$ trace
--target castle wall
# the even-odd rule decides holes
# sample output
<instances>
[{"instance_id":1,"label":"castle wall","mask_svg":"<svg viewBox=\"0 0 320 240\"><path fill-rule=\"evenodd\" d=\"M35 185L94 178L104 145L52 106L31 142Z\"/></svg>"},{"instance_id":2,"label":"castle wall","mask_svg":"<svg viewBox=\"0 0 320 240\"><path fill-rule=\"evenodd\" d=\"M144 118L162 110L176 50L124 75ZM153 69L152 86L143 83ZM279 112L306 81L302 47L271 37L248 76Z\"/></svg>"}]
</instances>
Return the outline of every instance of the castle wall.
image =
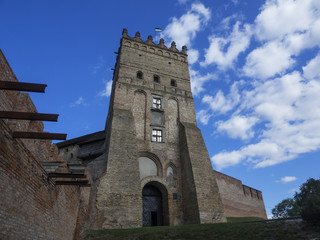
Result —
<instances>
[{"instance_id":1,"label":"castle wall","mask_svg":"<svg viewBox=\"0 0 320 240\"><path fill-rule=\"evenodd\" d=\"M133 117L131 112L126 110L114 109L112 121L112 129L110 139L110 145L108 153L108 166L105 174L100 179L100 183L98 189L96 202L97 212L97 217L95 225L98 228L117 228L140 227L142 222L142 207L140 184L140 180L137 149L135 138L135 131Z\"/></svg>"},{"instance_id":2,"label":"castle wall","mask_svg":"<svg viewBox=\"0 0 320 240\"><path fill-rule=\"evenodd\" d=\"M110 228L117 227L127 227L142 226L142 213L141 191L145 184L153 182L161 183L167 201L166 205L168 209L165 224L170 225L178 225L183 224L181 181L181 165L179 155L179 146L178 121L181 117L187 121L195 122L195 116L192 96L190 90L190 84L185 55L162 49L163 54L173 54L164 58L158 51L159 47L153 46L123 38L116 64L113 82L113 91L110 102L112 110L107 118L111 120L109 126L110 135L108 151L108 165L106 175L100 180L99 192L103 193L98 199L97 207L103 209L111 209L103 212L105 220L103 225ZM119 185L126 183L131 187L128 191L131 195L129 202L141 203L139 206L141 215L137 215L137 222L133 223L121 217L116 221L110 218L107 213L111 213L116 206L107 199L106 195L116 191L121 198L126 198ZM134 180L129 172L135 172L139 174L139 168L132 164L138 164L138 157L152 158L157 167L157 176L147 176L142 179ZM164 143L151 142L152 126L160 127L163 131ZM163 110L155 111L152 107L152 96L158 96L162 98ZM178 87L173 87L169 84L172 79L176 80ZM159 77L161 83L155 83L153 79L154 74ZM137 78L137 71L143 72L142 80ZM123 117L117 116L120 112L132 117ZM123 146L126 146L128 153L123 154ZM121 142L120 146L114 145L113 142ZM140 185L136 193L136 183ZM126 211L125 206L120 212ZM128 131L118 131L124 128ZM130 148L125 144L130 142ZM124 177L120 181L120 176Z\"/></svg>"},{"instance_id":3,"label":"castle wall","mask_svg":"<svg viewBox=\"0 0 320 240\"><path fill-rule=\"evenodd\" d=\"M25 93L17 91L8 91L0 90L0 110L5 111L12 111L33 112L37 112L37 111L28 93ZM20 139L24 144L33 154L38 161L51 161L50 154L50 150L51 142L47 140L32 140ZM12 130L27 131L42 131L44 127L42 121L17 120L13 120L3 120ZM12 81L16 82L18 81L16 77L3 54L0 49L0 81Z\"/></svg>"},{"instance_id":4,"label":"castle wall","mask_svg":"<svg viewBox=\"0 0 320 240\"><path fill-rule=\"evenodd\" d=\"M221 200L222 200L225 211L226 217L259 217L267 219L264 202L261 191L251 188L242 184L243 183L239 180L219 172L214 171L221 196Z\"/></svg>"},{"instance_id":5,"label":"castle wall","mask_svg":"<svg viewBox=\"0 0 320 240\"><path fill-rule=\"evenodd\" d=\"M0 119L0 233L0 239L16 239L37 240L43 239L62 240L73 239L76 234L77 220L82 218L85 213L80 207L80 199L85 200L86 198L85 194L88 190L83 190L76 186L56 186L53 180L49 179L47 174L39 162L61 162L60 170L64 172L66 166L58 156L58 149L47 140L15 139L11 136L14 130L23 131L42 131L44 123L37 121L13 120ZM36 109L27 93L21 93L17 91L8 91L0 90L0 111L13 111L36 112ZM1 51L0 52L0 81L17 81L17 80ZM78 227L78 231L82 230Z\"/></svg>"},{"instance_id":6,"label":"castle wall","mask_svg":"<svg viewBox=\"0 0 320 240\"><path fill-rule=\"evenodd\" d=\"M186 123L181 123L180 135L181 143L181 156L183 164L183 184L184 196L185 212L189 213L191 211L196 211L193 209L198 209L199 219L199 223L225 222L226 220L215 176L212 172L208 153L200 130L194 124ZM192 213L191 217L186 221L192 223L198 223L196 222L192 222L195 213Z\"/></svg>"},{"instance_id":7,"label":"castle wall","mask_svg":"<svg viewBox=\"0 0 320 240\"><path fill-rule=\"evenodd\" d=\"M113 90L110 102L113 103L108 117L111 121L108 155L108 164L106 173L100 180L97 198L97 207L103 215L103 227L113 228L141 226L142 200L142 188L147 184L156 184L166 197L162 208L166 208L164 224L177 225L189 223L203 223L224 221L223 209L214 176L210 170L211 166L209 157L200 131L196 126L196 121L193 98L192 97L186 52L179 52L172 43L170 50L161 42L156 46L149 37L145 43L140 39L138 34L133 38L127 37L125 30L118 53L113 82ZM139 169L146 169L138 165L138 157L143 158L153 166L152 174L139 174ZM159 142L152 140L152 133L155 128L162 132L162 140ZM193 126L182 130L182 134L179 134L179 121ZM155 108L152 103L154 98L161 99L161 107ZM158 77L158 82L154 82L154 76ZM172 79L177 85L172 86ZM139 184L140 189L136 190ZM139 77L137 72L141 72Z\"/></svg>"}]
</instances>

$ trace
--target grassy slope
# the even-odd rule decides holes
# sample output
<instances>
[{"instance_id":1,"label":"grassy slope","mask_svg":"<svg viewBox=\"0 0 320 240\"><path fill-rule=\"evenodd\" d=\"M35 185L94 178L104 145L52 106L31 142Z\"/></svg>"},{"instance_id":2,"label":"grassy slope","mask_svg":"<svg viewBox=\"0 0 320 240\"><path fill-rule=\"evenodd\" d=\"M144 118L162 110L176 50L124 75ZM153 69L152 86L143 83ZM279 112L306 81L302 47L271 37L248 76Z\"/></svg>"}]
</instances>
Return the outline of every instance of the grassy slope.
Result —
<instances>
[{"instance_id":1,"label":"grassy slope","mask_svg":"<svg viewBox=\"0 0 320 240\"><path fill-rule=\"evenodd\" d=\"M320 238L320 223L315 224L299 223L270 222L266 223L238 223L203 224L199 225L190 225L170 227L150 227L131 229L104 230L88 231L85 235L84 240L113 240L117 239L134 240L175 240L182 240L215 239L229 239L246 240L255 239L253 240L261 239L268 240L279 239L283 240L288 239L288 240L297 239L313 239Z\"/></svg>"}]
</instances>

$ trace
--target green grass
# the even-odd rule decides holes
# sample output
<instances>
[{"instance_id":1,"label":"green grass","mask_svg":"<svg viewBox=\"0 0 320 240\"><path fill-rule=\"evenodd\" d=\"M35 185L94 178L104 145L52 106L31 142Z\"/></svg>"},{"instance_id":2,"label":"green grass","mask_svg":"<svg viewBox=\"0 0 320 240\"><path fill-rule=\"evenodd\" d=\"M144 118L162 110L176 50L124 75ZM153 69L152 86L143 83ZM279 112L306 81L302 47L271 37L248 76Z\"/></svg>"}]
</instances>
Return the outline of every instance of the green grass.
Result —
<instances>
[{"instance_id":1,"label":"green grass","mask_svg":"<svg viewBox=\"0 0 320 240\"><path fill-rule=\"evenodd\" d=\"M260 240L258 239L269 240L279 239L283 240L304 239L320 238L320 223L289 223L279 222L257 223L239 223L200 224L202 225L189 225L170 227L149 227L130 229L100 230L93 230L87 231L84 235L83 240L116 240L120 239L127 240L187 240L218 239L227 240L231 239L244 240Z\"/></svg>"},{"instance_id":2,"label":"green grass","mask_svg":"<svg viewBox=\"0 0 320 240\"><path fill-rule=\"evenodd\" d=\"M255 221L261 221L265 220L265 219L257 217L228 217L227 220L228 223L246 222Z\"/></svg>"}]
</instances>

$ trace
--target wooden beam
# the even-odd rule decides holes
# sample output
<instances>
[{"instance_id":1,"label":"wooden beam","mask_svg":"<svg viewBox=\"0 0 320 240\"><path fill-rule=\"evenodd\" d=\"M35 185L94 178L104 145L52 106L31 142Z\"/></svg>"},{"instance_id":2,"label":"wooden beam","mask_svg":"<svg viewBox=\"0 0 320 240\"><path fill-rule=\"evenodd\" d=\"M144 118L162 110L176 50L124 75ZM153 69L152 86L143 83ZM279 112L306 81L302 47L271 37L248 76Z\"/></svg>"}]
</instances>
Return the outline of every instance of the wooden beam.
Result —
<instances>
[{"instance_id":1,"label":"wooden beam","mask_svg":"<svg viewBox=\"0 0 320 240\"><path fill-rule=\"evenodd\" d=\"M21 132L17 131L13 133L13 137L16 138L21 138L38 139L42 139L59 140L66 140L66 138L67 134L54 133L38 132Z\"/></svg>"},{"instance_id":2,"label":"wooden beam","mask_svg":"<svg viewBox=\"0 0 320 240\"><path fill-rule=\"evenodd\" d=\"M92 185L88 184L88 180L84 180L82 181L57 181L55 182L57 186L58 185L71 185L86 186L90 186Z\"/></svg>"},{"instance_id":3,"label":"wooden beam","mask_svg":"<svg viewBox=\"0 0 320 240\"><path fill-rule=\"evenodd\" d=\"M44 93L47 86L46 84L38 84L32 83L18 82L4 81L0 81L0 89L5 90L25 91L32 92L40 92Z\"/></svg>"},{"instance_id":4,"label":"wooden beam","mask_svg":"<svg viewBox=\"0 0 320 240\"><path fill-rule=\"evenodd\" d=\"M86 175L84 174L80 174L64 173L49 173L48 176L50 178L86 178Z\"/></svg>"},{"instance_id":5,"label":"wooden beam","mask_svg":"<svg viewBox=\"0 0 320 240\"><path fill-rule=\"evenodd\" d=\"M23 112L5 111L0 111L0 118L9 119L14 119L29 120L48 121L52 121L57 122L57 121L59 114L49 114L41 113Z\"/></svg>"}]
</instances>

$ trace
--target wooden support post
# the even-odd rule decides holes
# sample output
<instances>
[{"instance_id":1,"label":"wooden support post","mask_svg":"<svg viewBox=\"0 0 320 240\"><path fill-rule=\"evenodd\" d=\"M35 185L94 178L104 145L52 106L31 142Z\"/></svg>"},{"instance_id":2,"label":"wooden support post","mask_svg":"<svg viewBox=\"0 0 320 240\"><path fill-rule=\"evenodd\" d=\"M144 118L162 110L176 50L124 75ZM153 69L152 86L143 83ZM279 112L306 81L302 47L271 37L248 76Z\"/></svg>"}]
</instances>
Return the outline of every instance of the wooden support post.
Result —
<instances>
[{"instance_id":1,"label":"wooden support post","mask_svg":"<svg viewBox=\"0 0 320 240\"><path fill-rule=\"evenodd\" d=\"M18 82L4 81L0 81L0 89L5 90L25 91L32 92L39 92L44 93L47 86L46 84L38 84L32 83Z\"/></svg>"},{"instance_id":2,"label":"wooden support post","mask_svg":"<svg viewBox=\"0 0 320 240\"><path fill-rule=\"evenodd\" d=\"M13 133L13 137L16 138L21 138L38 139L42 139L59 140L66 140L66 138L67 134L54 133L38 132L19 132L17 131Z\"/></svg>"},{"instance_id":3,"label":"wooden support post","mask_svg":"<svg viewBox=\"0 0 320 240\"><path fill-rule=\"evenodd\" d=\"M60 115L56 114L47 114L41 113L23 112L5 111L0 111L0 118L9 119L29 120L48 121L53 121L57 122L58 116Z\"/></svg>"},{"instance_id":4,"label":"wooden support post","mask_svg":"<svg viewBox=\"0 0 320 240\"><path fill-rule=\"evenodd\" d=\"M48 176L50 178L86 178L86 175L85 174L81 174L65 173L49 173Z\"/></svg>"},{"instance_id":5,"label":"wooden support post","mask_svg":"<svg viewBox=\"0 0 320 240\"><path fill-rule=\"evenodd\" d=\"M85 186L91 186L90 183L89 185L87 180L83 180L85 181L57 181L55 182L57 186L58 185L70 185Z\"/></svg>"}]
</instances>

